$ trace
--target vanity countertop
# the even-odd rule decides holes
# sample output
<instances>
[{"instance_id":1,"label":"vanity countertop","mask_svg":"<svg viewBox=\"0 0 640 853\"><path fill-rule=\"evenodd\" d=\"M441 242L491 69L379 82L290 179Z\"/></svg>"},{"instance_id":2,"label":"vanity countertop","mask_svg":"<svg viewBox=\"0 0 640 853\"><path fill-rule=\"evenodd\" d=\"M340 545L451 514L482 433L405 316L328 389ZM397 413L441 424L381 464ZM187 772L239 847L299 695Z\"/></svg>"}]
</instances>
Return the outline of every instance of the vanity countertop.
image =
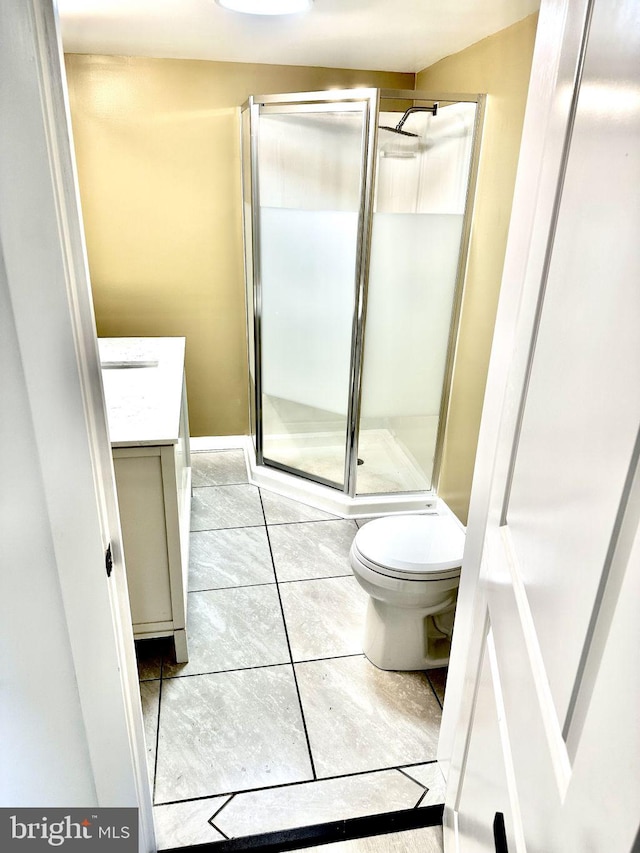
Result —
<instances>
[{"instance_id":1,"label":"vanity countertop","mask_svg":"<svg viewBox=\"0 0 640 853\"><path fill-rule=\"evenodd\" d=\"M100 338L98 342L111 443L113 447L177 444L179 434L185 351L185 337L123 337L119 338Z\"/></svg>"}]
</instances>

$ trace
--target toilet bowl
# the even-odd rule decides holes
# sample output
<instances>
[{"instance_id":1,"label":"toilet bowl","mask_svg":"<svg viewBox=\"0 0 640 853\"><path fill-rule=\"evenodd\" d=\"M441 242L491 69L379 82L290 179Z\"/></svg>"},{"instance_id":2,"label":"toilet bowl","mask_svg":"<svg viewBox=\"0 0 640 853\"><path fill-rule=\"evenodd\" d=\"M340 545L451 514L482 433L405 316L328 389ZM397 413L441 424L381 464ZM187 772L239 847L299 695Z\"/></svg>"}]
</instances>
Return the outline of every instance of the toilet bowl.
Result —
<instances>
[{"instance_id":1,"label":"toilet bowl","mask_svg":"<svg viewBox=\"0 0 640 853\"><path fill-rule=\"evenodd\" d=\"M465 538L464 529L449 515L409 515L376 519L360 528L351 546L350 561L356 580L369 596L362 649L368 659L378 668L386 670L417 670L443 666L448 663L456 599Z\"/></svg>"}]
</instances>

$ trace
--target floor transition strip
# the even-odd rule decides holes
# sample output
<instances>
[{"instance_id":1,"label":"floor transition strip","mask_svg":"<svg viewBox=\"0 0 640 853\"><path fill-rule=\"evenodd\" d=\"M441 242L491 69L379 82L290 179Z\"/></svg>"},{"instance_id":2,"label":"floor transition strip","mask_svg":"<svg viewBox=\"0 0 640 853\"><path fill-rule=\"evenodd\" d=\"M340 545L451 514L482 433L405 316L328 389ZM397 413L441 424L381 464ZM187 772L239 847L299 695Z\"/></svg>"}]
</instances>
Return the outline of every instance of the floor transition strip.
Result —
<instances>
[{"instance_id":1,"label":"floor transition strip","mask_svg":"<svg viewBox=\"0 0 640 853\"><path fill-rule=\"evenodd\" d=\"M414 808L387 813L312 825L305 827L183 847L169 848L161 853L183 853L188 850L200 853L248 853L253 850L262 853L282 853L314 846L432 826L442 825L443 805L433 805L418 809Z\"/></svg>"}]
</instances>

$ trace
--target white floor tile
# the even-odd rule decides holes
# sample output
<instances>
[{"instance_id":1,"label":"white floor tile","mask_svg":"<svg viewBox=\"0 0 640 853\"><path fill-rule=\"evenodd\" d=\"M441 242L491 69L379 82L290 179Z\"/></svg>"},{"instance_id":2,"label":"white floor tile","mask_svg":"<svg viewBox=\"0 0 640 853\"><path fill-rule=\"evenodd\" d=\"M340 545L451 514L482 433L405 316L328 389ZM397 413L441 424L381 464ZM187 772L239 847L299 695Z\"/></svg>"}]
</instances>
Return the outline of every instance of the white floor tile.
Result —
<instances>
[{"instance_id":1,"label":"white floor tile","mask_svg":"<svg viewBox=\"0 0 640 853\"><path fill-rule=\"evenodd\" d=\"M441 714L441 709L422 673L381 671L363 657L348 657L295 664L301 698L316 771L319 778L428 761L435 759Z\"/></svg>"},{"instance_id":2,"label":"white floor tile","mask_svg":"<svg viewBox=\"0 0 640 853\"><path fill-rule=\"evenodd\" d=\"M195 592L188 593L187 627L189 642L189 662L184 664L164 664L163 677L183 676L287 663L290 659L278 594L275 584Z\"/></svg>"},{"instance_id":3,"label":"white floor tile","mask_svg":"<svg viewBox=\"0 0 640 853\"><path fill-rule=\"evenodd\" d=\"M155 806L153 810L158 850L224 840L224 836L209 823L209 819L229 798L223 796L168 805Z\"/></svg>"},{"instance_id":4,"label":"white floor tile","mask_svg":"<svg viewBox=\"0 0 640 853\"><path fill-rule=\"evenodd\" d=\"M249 484L204 487L194 489L191 504L191 530L196 531L264 525L264 517L257 487Z\"/></svg>"},{"instance_id":5,"label":"white floor tile","mask_svg":"<svg viewBox=\"0 0 640 853\"><path fill-rule=\"evenodd\" d=\"M293 782L307 781L312 778L311 765L291 666L276 666L259 669L168 679L163 682L159 733L155 799L157 804Z\"/></svg>"},{"instance_id":6,"label":"white floor tile","mask_svg":"<svg viewBox=\"0 0 640 853\"><path fill-rule=\"evenodd\" d=\"M353 539L357 532L357 527L353 521L339 520L269 526L268 530L277 578L280 582L335 576L352 576L349 560L349 552Z\"/></svg>"},{"instance_id":7,"label":"white floor tile","mask_svg":"<svg viewBox=\"0 0 640 853\"><path fill-rule=\"evenodd\" d=\"M422 787L394 769L379 772L265 790L236 795L216 816L214 823L227 836L234 837L286 829L319 823L413 808L422 794Z\"/></svg>"},{"instance_id":8,"label":"white floor tile","mask_svg":"<svg viewBox=\"0 0 640 853\"><path fill-rule=\"evenodd\" d=\"M261 495L267 524L276 524L298 522L326 520L336 519L337 517L314 507L285 497L261 488Z\"/></svg>"},{"instance_id":9,"label":"white floor tile","mask_svg":"<svg viewBox=\"0 0 640 853\"><path fill-rule=\"evenodd\" d=\"M240 450L228 450L230 451L198 452L191 454L192 484L194 488L205 486L247 483L248 479L244 452Z\"/></svg>"},{"instance_id":10,"label":"white floor tile","mask_svg":"<svg viewBox=\"0 0 640 853\"><path fill-rule=\"evenodd\" d=\"M437 762L432 763L403 768L403 772L421 784L427 789L427 793L420 804L422 807L430 805L443 804L445 793L445 780L441 770Z\"/></svg>"},{"instance_id":11,"label":"white floor tile","mask_svg":"<svg viewBox=\"0 0 640 853\"><path fill-rule=\"evenodd\" d=\"M219 530L192 532L190 539L189 572L189 587L191 591L222 588L255 584L276 583L265 527L248 527Z\"/></svg>"},{"instance_id":12,"label":"white floor tile","mask_svg":"<svg viewBox=\"0 0 640 853\"><path fill-rule=\"evenodd\" d=\"M376 669L361 655L361 640L367 597L353 577L347 554L361 521L343 520L261 490L245 482L237 483L244 457L240 451L196 454L190 566L189 620L190 662L184 666L163 663L161 695L159 680L163 657L140 659L141 685L151 774L154 766L158 726L156 789L155 808L160 847L183 846L251 834L413 807L428 787L420 806L442 802L442 778L434 762L441 710L429 684L421 673L388 673ZM441 853L441 829L437 828L399 833L320 847L326 853ZM311 762L280 609L281 599L318 781L313 781ZM445 670L428 673L439 696L443 692ZM221 833L207 822L214 812Z\"/></svg>"},{"instance_id":13,"label":"white floor tile","mask_svg":"<svg viewBox=\"0 0 640 853\"><path fill-rule=\"evenodd\" d=\"M294 662L362 653L362 636L368 597L358 584L354 577L337 577L280 584L280 591L291 648Z\"/></svg>"}]
</instances>

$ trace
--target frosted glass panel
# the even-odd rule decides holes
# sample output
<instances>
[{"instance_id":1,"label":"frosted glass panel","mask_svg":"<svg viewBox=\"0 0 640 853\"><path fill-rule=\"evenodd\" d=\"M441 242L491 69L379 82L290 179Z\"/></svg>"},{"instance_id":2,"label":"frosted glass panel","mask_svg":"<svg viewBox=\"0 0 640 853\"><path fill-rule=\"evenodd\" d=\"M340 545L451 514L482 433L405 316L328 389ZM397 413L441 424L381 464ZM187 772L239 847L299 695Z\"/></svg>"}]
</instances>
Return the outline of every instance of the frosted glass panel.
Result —
<instances>
[{"instance_id":1,"label":"frosted glass panel","mask_svg":"<svg viewBox=\"0 0 640 853\"><path fill-rule=\"evenodd\" d=\"M345 418L347 414L355 263L358 214L341 211L320 211L261 208L263 315L262 340L263 374L263 393L309 407L315 407Z\"/></svg>"},{"instance_id":2,"label":"frosted glass panel","mask_svg":"<svg viewBox=\"0 0 640 853\"><path fill-rule=\"evenodd\" d=\"M263 448L265 459L292 467L321 480L343 486L349 394L352 322L354 309L363 122L363 111L261 115L259 151L260 198L260 247Z\"/></svg>"},{"instance_id":3,"label":"frosted glass panel","mask_svg":"<svg viewBox=\"0 0 640 853\"><path fill-rule=\"evenodd\" d=\"M378 136L378 170L370 262L359 441L357 494L416 491L431 488L433 468L469 174L476 104L455 104L442 107L434 117L429 113L412 113L402 128L419 136L406 137L381 129ZM381 113L380 124L395 127L403 113Z\"/></svg>"}]
</instances>

